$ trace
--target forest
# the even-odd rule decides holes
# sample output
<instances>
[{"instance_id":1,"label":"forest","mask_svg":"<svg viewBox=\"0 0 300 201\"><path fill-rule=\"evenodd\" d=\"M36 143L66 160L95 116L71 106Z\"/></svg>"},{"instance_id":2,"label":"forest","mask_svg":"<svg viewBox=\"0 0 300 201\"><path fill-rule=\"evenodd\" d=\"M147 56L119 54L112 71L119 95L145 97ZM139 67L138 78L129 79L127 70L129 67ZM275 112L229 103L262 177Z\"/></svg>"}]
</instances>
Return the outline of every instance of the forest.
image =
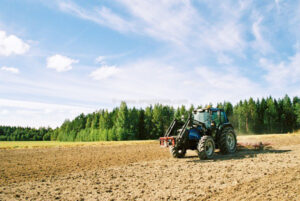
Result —
<instances>
[{"instance_id":1,"label":"forest","mask_svg":"<svg viewBox=\"0 0 300 201\"><path fill-rule=\"evenodd\" d=\"M0 126L0 141L35 141L50 140L50 137L47 137L48 132L50 135L51 128L46 128L42 127L38 129L26 127L27 128L20 127L4 126Z\"/></svg>"},{"instance_id":2,"label":"forest","mask_svg":"<svg viewBox=\"0 0 300 201\"><path fill-rule=\"evenodd\" d=\"M176 108L169 106L159 104L151 105L145 108L129 108L124 101L120 106L115 108L111 111L102 109L89 114L81 114L73 120L67 120L59 127L54 129L48 128L38 128L40 129L3 126L0 126L0 140L4 141L23 140L47 140L70 141L102 141L131 140L156 139L162 136L173 119L182 117L187 118L190 113L195 109L205 107L201 105L197 106L191 105L188 109L184 106ZM239 102L233 106L230 102L219 103L213 107L224 108L229 119L238 134L286 133L300 129L300 98L296 97L292 99L287 95L283 98L276 99L269 97L255 100L251 98Z\"/></svg>"}]
</instances>

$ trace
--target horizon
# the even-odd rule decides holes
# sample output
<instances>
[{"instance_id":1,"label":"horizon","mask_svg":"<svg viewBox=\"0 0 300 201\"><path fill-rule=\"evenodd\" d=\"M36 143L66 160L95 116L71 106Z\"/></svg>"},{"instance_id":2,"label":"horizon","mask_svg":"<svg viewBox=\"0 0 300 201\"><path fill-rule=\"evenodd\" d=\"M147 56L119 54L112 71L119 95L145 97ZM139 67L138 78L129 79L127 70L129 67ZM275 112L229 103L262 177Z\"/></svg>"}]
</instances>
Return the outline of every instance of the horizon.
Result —
<instances>
[{"instance_id":1,"label":"horizon","mask_svg":"<svg viewBox=\"0 0 300 201\"><path fill-rule=\"evenodd\" d=\"M65 119L72 119L82 113L86 114L101 109L111 109L119 106L121 101L125 101L129 107L142 107L157 103L174 106L183 105L187 106L194 105L216 104L220 102L229 101L234 105L240 100L272 97L277 99L282 98L287 94L290 98L300 95L300 47L299 42L300 12L300 1L284 1L278 0L266 2L240 1L221 1L217 4L209 1L118 1L76 1L72 0L44 2L40 0L25 0L21 2L12 2L8 0L0 0L0 125L31 127L56 127L61 125Z\"/></svg>"},{"instance_id":2,"label":"horizon","mask_svg":"<svg viewBox=\"0 0 300 201\"><path fill-rule=\"evenodd\" d=\"M216 103L208 103L204 105L200 104L193 104L187 105L183 104L179 105L173 105L161 103L156 103L152 104L152 103L138 107L129 104L125 101L120 101L120 104L114 107L109 109L105 108L99 108L89 112L84 113L84 112L80 113L76 116L70 119L69 118L65 118L63 122L59 125L55 126L27 126L29 125L22 126L18 125L14 126L10 125L1 125L0 123L0 127L3 126L13 127L30 128L40 129L41 128L50 128L55 129L61 127L64 122L69 121L71 122L82 114L86 116L90 114L102 112L100 111L106 111L111 112L116 109L119 109L122 102L125 102L126 106L130 109L146 110L147 107L152 107L152 108L156 105L160 105L169 107L173 107L175 110L179 110L183 106L185 107L186 111L189 111L191 107L194 107L194 109L199 108L205 108L207 107L218 108L218 104L222 104L229 103L234 107L239 105L240 102L248 101L248 104L251 98L255 103L260 102L264 99L266 101L269 97L270 98L275 101L279 101L285 99L283 98L288 97L290 100L292 104L295 97L299 99L299 97L297 96L291 97L287 94L283 97L279 98L275 98L270 95L266 97L263 97L255 99L251 97L247 99L237 101L239 102L233 103L229 101L225 101ZM1 98L0 101L1 103Z\"/></svg>"}]
</instances>

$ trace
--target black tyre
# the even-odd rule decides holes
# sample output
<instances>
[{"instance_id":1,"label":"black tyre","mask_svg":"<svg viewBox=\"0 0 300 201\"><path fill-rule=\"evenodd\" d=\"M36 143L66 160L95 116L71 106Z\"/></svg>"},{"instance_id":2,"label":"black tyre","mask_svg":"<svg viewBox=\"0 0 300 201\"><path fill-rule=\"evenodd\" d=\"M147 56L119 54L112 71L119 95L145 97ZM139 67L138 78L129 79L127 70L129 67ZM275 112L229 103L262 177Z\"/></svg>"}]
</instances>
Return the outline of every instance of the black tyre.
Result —
<instances>
[{"instance_id":1,"label":"black tyre","mask_svg":"<svg viewBox=\"0 0 300 201\"><path fill-rule=\"evenodd\" d=\"M233 153L236 152L237 141L235 132L234 131L232 127L228 127L223 129L219 139L219 144L221 153L225 154L229 153Z\"/></svg>"},{"instance_id":2,"label":"black tyre","mask_svg":"<svg viewBox=\"0 0 300 201\"><path fill-rule=\"evenodd\" d=\"M215 149L215 144L213 138L210 136L203 136L200 140L198 144L197 149L198 155L201 160L208 159L209 159L213 158Z\"/></svg>"},{"instance_id":3,"label":"black tyre","mask_svg":"<svg viewBox=\"0 0 300 201\"><path fill-rule=\"evenodd\" d=\"M184 157L186 153L186 149L182 148L179 148L175 146L176 147L170 146L169 148L170 150L170 154L171 152L172 157L177 158L182 158Z\"/></svg>"}]
</instances>

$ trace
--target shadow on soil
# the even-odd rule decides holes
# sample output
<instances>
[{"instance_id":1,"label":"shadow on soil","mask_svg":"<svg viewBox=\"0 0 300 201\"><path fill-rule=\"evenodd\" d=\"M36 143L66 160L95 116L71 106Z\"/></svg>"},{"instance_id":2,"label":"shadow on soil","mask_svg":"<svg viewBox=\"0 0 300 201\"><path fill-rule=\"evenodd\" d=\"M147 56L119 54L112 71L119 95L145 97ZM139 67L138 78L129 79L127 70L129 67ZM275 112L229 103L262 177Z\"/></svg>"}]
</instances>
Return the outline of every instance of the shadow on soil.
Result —
<instances>
[{"instance_id":1,"label":"shadow on soil","mask_svg":"<svg viewBox=\"0 0 300 201\"><path fill-rule=\"evenodd\" d=\"M199 156L187 156L184 158L189 158L193 159L194 158L196 160L191 160L187 162L190 162L199 163L216 161L229 160L234 160L248 158L254 158L258 156L256 155L265 154L274 153L274 154L290 152L292 150L284 150L266 149L261 150L259 149L253 149L241 148L243 149L238 149L236 153L232 154L228 154L224 155L219 152L216 152L214 158L210 160L201 160L197 157Z\"/></svg>"}]
</instances>

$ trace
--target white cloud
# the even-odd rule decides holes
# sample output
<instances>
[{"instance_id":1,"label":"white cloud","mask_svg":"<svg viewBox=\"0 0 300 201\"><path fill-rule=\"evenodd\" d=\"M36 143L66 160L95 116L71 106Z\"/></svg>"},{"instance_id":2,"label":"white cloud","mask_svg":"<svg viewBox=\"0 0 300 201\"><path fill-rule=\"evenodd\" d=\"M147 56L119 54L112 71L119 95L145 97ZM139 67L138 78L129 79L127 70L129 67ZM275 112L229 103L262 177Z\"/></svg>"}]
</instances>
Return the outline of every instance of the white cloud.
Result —
<instances>
[{"instance_id":1,"label":"white cloud","mask_svg":"<svg viewBox=\"0 0 300 201\"><path fill-rule=\"evenodd\" d=\"M103 65L104 63L105 65L105 61L106 57L104 56L99 56L95 59L96 63L99 63Z\"/></svg>"},{"instance_id":2,"label":"white cloud","mask_svg":"<svg viewBox=\"0 0 300 201\"><path fill-rule=\"evenodd\" d=\"M264 76L264 77L271 87L279 89L282 89L292 91L296 88L299 88L299 84L298 86L297 83L300 84L300 51L293 56L292 57L291 56L287 62L281 62L277 64L275 64L270 61L266 59L260 59L260 63L261 65L267 72Z\"/></svg>"},{"instance_id":3,"label":"white cloud","mask_svg":"<svg viewBox=\"0 0 300 201\"><path fill-rule=\"evenodd\" d=\"M54 104L38 102L6 99L0 99L0 104L1 108L0 113L0 121L2 125L19 126L27 126L36 127L45 126L49 126L53 127L60 126L66 118L72 119L81 113L86 113L94 111L92 108L73 105Z\"/></svg>"},{"instance_id":4,"label":"white cloud","mask_svg":"<svg viewBox=\"0 0 300 201\"><path fill-rule=\"evenodd\" d=\"M67 109L74 110L82 111L86 110L90 110L92 108L85 107L68 105L58 104L53 104L40 102L30 101L15 100L7 99L0 99L0 105L2 106L19 108L33 110L31 109L44 110L48 109L51 110L69 110Z\"/></svg>"},{"instance_id":5,"label":"white cloud","mask_svg":"<svg viewBox=\"0 0 300 201\"><path fill-rule=\"evenodd\" d=\"M222 90L227 91L232 91L233 94L240 93L242 94L248 91L254 90L257 85L252 82L247 78L246 77L241 75L236 69L231 69L220 72L221 71L215 71L211 70L207 67L203 66L205 67L197 67L195 70L199 77L202 83L206 85L210 88L214 90L219 90L218 95Z\"/></svg>"},{"instance_id":6,"label":"white cloud","mask_svg":"<svg viewBox=\"0 0 300 201\"><path fill-rule=\"evenodd\" d=\"M274 0L274 1L276 5L277 10L280 11L280 5L281 1L279 0Z\"/></svg>"},{"instance_id":7,"label":"white cloud","mask_svg":"<svg viewBox=\"0 0 300 201\"><path fill-rule=\"evenodd\" d=\"M219 72L207 67L202 67L192 68L183 72L177 67L155 60L141 60L121 66L122 72L114 75L109 79L104 79L102 85L110 87L106 91L102 91L104 94L109 92L109 94L103 97L121 100L129 100L138 104L143 100L148 100L148 105L151 99L153 104L159 102L166 102L166 100L175 104L177 100L186 100L188 105L189 103L200 104L205 104L209 102L215 103L219 101L229 100L235 102L250 95L257 97L261 96L263 93L260 86L244 76L235 68L227 67Z\"/></svg>"},{"instance_id":8,"label":"white cloud","mask_svg":"<svg viewBox=\"0 0 300 201\"><path fill-rule=\"evenodd\" d=\"M0 110L0 114L2 115L6 115L9 114L9 111L6 109L2 109L4 110Z\"/></svg>"},{"instance_id":9,"label":"white cloud","mask_svg":"<svg viewBox=\"0 0 300 201\"><path fill-rule=\"evenodd\" d=\"M72 64L78 63L80 61L72 59L68 57L57 54L47 58L47 68L55 69L58 72L63 72L68 71L72 69Z\"/></svg>"},{"instance_id":10,"label":"white cloud","mask_svg":"<svg viewBox=\"0 0 300 201\"><path fill-rule=\"evenodd\" d=\"M101 80L106 79L115 75L119 73L121 70L114 66L103 66L99 68L91 73L90 75L93 79L97 80Z\"/></svg>"},{"instance_id":11,"label":"white cloud","mask_svg":"<svg viewBox=\"0 0 300 201\"><path fill-rule=\"evenodd\" d=\"M250 97L248 96L256 97L260 97L264 95L264 93L261 86L240 73L238 69L229 67L225 69L220 70L211 70L210 68L203 66L205 67L198 67L195 69L199 82L195 82L194 84L191 84L191 87L194 86L194 90L201 92L202 98L206 100L205 103L212 102L221 102L225 100L229 100L235 103L240 100L245 99Z\"/></svg>"},{"instance_id":12,"label":"white cloud","mask_svg":"<svg viewBox=\"0 0 300 201\"><path fill-rule=\"evenodd\" d=\"M7 35L5 31L1 31L0 29L0 56L9 56L15 54L20 55L25 53L29 50L30 46L26 43L21 40L21 39L14 35Z\"/></svg>"},{"instance_id":13,"label":"white cloud","mask_svg":"<svg viewBox=\"0 0 300 201\"><path fill-rule=\"evenodd\" d=\"M19 73L19 69L18 68L10 67L3 66L2 68L1 66L1 70L4 71L6 71L14 74L18 74Z\"/></svg>"},{"instance_id":14,"label":"white cloud","mask_svg":"<svg viewBox=\"0 0 300 201\"><path fill-rule=\"evenodd\" d=\"M222 54L222 53L218 55L217 59L219 64L224 64L228 65L232 63L233 61L233 59L232 59L228 56L224 54Z\"/></svg>"}]
</instances>

